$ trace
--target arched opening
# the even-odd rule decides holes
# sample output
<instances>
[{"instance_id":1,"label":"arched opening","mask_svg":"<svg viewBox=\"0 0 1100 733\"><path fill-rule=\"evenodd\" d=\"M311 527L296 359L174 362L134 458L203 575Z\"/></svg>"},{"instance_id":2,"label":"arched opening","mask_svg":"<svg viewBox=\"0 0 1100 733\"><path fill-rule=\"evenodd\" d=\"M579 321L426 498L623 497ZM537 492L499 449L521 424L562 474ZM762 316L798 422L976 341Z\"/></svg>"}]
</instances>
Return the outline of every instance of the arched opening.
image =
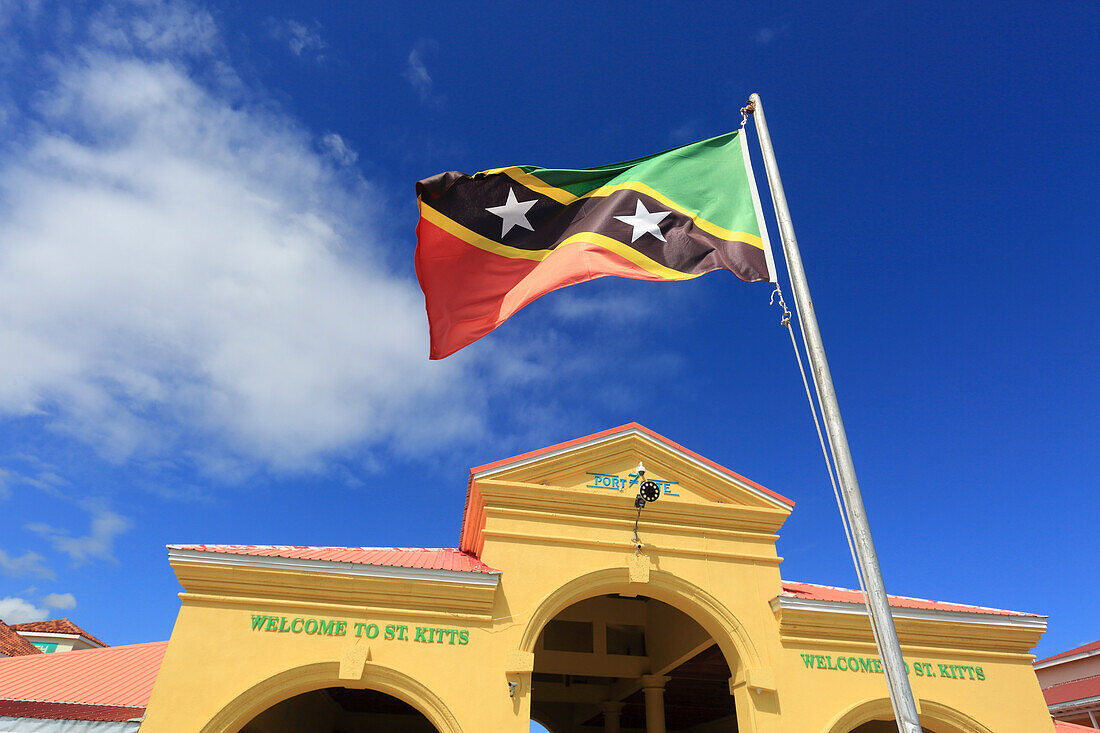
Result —
<instances>
[{"instance_id":1,"label":"arched opening","mask_svg":"<svg viewBox=\"0 0 1100 733\"><path fill-rule=\"evenodd\" d=\"M897 729L889 699L884 698L869 701L856 705L838 716L825 730L829 733L895 733ZM987 727L958 710L931 700L920 700L920 716L923 733L993 733Z\"/></svg>"},{"instance_id":2,"label":"arched opening","mask_svg":"<svg viewBox=\"0 0 1100 733\"><path fill-rule=\"evenodd\" d=\"M544 624L534 645L534 669L531 680L531 714L554 733L672 731L698 733L734 733L738 728L735 704L729 685L732 669L714 637L688 614L657 598L609 593L581 600L566 607Z\"/></svg>"},{"instance_id":3,"label":"arched opening","mask_svg":"<svg viewBox=\"0 0 1100 733\"><path fill-rule=\"evenodd\" d=\"M339 687L328 687L298 694L273 705L257 715L240 729L240 733L374 733L381 730L390 733L438 733L437 729L420 711L401 699L376 690Z\"/></svg>"}]
</instances>

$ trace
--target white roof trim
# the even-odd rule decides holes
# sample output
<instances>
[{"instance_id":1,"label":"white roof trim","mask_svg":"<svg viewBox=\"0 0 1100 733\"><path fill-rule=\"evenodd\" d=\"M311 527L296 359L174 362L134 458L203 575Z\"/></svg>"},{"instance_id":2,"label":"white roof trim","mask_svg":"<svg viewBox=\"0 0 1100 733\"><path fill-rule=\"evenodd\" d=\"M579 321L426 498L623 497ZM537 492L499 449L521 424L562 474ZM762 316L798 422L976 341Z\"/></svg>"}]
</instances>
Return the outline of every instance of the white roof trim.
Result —
<instances>
[{"instance_id":1,"label":"white roof trim","mask_svg":"<svg viewBox=\"0 0 1100 733\"><path fill-rule=\"evenodd\" d=\"M338 561L246 555L205 550L206 551L169 548L169 561L183 561L189 563L328 573L364 577L386 578L494 586L499 582L500 572L479 572L436 569L397 567Z\"/></svg>"},{"instance_id":2,"label":"white roof trim","mask_svg":"<svg viewBox=\"0 0 1100 733\"><path fill-rule=\"evenodd\" d=\"M1049 705L1048 709L1052 711L1069 709L1084 706L1089 706L1095 704L1100 704L1100 696L1093 696Z\"/></svg>"},{"instance_id":3,"label":"white roof trim","mask_svg":"<svg viewBox=\"0 0 1100 733\"><path fill-rule=\"evenodd\" d=\"M684 460L726 481L730 481L739 487L776 505L790 511L792 506L763 491L749 484L739 480L730 474L717 469L705 462L653 437L640 429L632 427L625 430L530 457L518 460L473 474L474 480L492 476L498 473L601 444L628 435L635 435L653 444L661 446L673 452Z\"/></svg>"},{"instance_id":4,"label":"white roof trim","mask_svg":"<svg viewBox=\"0 0 1100 733\"><path fill-rule=\"evenodd\" d=\"M1050 659L1043 661L1034 663L1033 666L1036 669L1042 669L1088 658L1093 656L1100 655L1100 648L1092 650L1054 659Z\"/></svg>"},{"instance_id":5,"label":"white roof trim","mask_svg":"<svg viewBox=\"0 0 1100 733\"><path fill-rule=\"evenodd\" d=\"M945 621L994 626L1007 626L1045 630L1047 623L1046 616L1010 616L1002 614L957 611L936 609L919 609L891 606L890 611L894 618L930 621ZM868 615L864 603L855 602L829 601L780 596L772 601L773 607L776 601L781 609L801 610L854 615Z\"/></svg>"},{"instance_id":6,"label":"white roof trim","mask_svg":"<svg viewBox=\"0 0 1100 733\"><path fill-rule=\"evenodd\" d=\"M53 638L71 640L82 640L101 648L103 645L90 638L85 635L80 634L53 632L43 632L31 630L14 630L19 634L25 638L30 637L36 637Z\"/></svg>"}]
</instances>

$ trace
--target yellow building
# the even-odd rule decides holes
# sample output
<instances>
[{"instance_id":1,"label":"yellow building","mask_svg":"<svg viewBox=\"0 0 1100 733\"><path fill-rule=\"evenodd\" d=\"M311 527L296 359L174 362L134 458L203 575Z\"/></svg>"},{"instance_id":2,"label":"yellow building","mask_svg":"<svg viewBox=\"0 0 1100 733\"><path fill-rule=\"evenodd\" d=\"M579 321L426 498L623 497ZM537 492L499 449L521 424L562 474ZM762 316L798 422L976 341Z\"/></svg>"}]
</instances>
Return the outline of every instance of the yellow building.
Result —
<instances>
[{"instance_id":1,"label":"yellow building","mask_svg":"<svg viewBox=\"0 0 1100 733\"><path fill-rule=\"evenodd\" d=\"M598 731L789 733L869 733L896 730L871 631L854 591L782 580L776 542L793 502L642 427L632 424L472 469L459 548L451 550L229 546L170 546L169 560L183 588L181 608L141 728L142 733L413 732L526 733L533 718L555 733ZM890 600L923 725L934 733L1051 733L1053 727L1028 654L1045 630L1044 616L897 597ZM635 509L640 463L661 494L657 501Z\"/></svg>"}]
</instances>

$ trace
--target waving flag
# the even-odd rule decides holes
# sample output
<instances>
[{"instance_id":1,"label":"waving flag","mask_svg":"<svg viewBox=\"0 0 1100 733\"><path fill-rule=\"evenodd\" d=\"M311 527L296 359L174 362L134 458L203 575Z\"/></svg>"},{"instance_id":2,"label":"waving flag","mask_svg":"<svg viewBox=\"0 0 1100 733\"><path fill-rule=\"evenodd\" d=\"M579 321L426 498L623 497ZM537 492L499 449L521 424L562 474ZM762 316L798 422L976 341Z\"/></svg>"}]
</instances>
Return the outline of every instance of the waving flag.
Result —
<instances>
[{"instance_id":1,"label":"waving flag","mask_svg":"<svg viewBox=\"0 0 1100 733\"><path fill-rule=\"evenodd\" d=\"M775 271L742 130L628 162L580 170L519 166L489 170L472 176L450 171L417 183L420 218L417 227L416 272L425 297L430 330L432 359L442 359L485 335L531 301L555 289L609 275L645 280L686 280L717 269L728 269L744 281L775 281Z\"/></svg>"}]
</instances>

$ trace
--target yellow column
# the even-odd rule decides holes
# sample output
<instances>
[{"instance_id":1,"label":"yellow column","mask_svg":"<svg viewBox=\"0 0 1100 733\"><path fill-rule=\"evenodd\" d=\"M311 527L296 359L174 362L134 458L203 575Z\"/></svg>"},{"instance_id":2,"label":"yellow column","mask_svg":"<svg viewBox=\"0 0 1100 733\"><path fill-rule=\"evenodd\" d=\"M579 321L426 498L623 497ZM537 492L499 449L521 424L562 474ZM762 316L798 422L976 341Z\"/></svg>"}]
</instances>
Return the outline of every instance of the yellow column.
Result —
<instances>
[{"instance_id":1,"label":"yellow column","mask_svg":"<svg viewBox=\"0 0 1100 733\"><path fill-rule=\"evenodd\" d=\"M623 705L622 702L607 701L602 704L605 723L605 733L620 733L620 716Z\"/></svg>"},{"instance_id":2,"label":"yellow column","mask_svg":"<svg viewBox=\"0 0 1100 733\"><path fill-rule=\"evenodd\" d=\"M641 679L645 699L646 713L646 733L666 733L666 726L664 704L663 698L665 685L671 678L667 676L657 675L643 675Z\"/></svg>"}]
</instances>

